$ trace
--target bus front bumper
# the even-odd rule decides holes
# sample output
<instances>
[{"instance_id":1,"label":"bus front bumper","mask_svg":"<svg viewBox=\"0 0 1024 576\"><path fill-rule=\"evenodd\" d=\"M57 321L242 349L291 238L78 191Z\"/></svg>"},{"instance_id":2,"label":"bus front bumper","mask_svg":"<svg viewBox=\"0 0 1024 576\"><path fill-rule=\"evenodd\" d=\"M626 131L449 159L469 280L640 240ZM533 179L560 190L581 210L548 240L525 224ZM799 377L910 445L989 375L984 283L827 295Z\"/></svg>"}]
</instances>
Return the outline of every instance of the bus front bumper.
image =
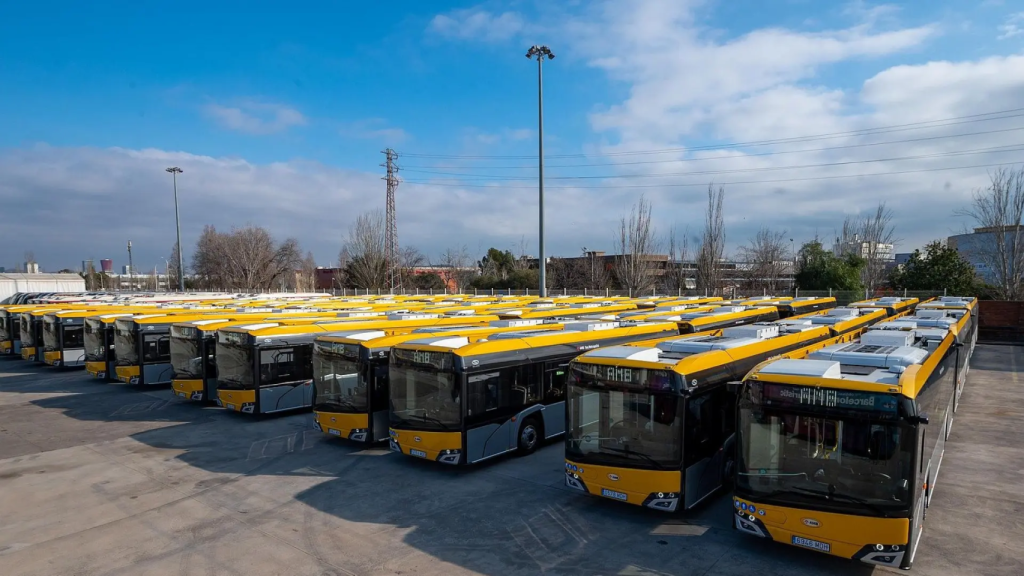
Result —
<instances>
[{"instance_id":1,"label":"bus front bumper","mask_svg":"<svg viewBox=\"0 0 1024 576\"><path fill-rule=\"evenodd\" d=\"M565 467L565 479L567 487L586 492L592 495L666 512L674 512L680 507L681 495L681 471L644 470L627 468L589 465L566 460Z\"/></svg>"},{"instance_id":2,"label":"bus front bumper","mask_svg":"<svg viewBox=\"0 0 1024 576\"><path fill-rule=\"evenodd\" d=\"M106 378L107 363L104 361L102 362L85 362L85 368L87 373L96 378Z\"/></svg>"},{"instance_id":3,"label":"bus front bumper","mask_svg":"<svg viewBox=\"0 0 1024 576\"><path fill-rule=\"evenodd\" d=\"M44 353L44 363L48 365L59 367L62 363L62 353L59 351L49 351Z\"/></svg>"},{"instance_id":4,"label":"bus front bumper","mask_svg":"<svg viewBox=\"0 0 1024 576\"><path fill-rule=\"evenodd\" d=\"M446 464L457 465L463 462L462 447L462 432L431 432L411 430L402 430L391 428L390 433L390 447L392 451L419 458L435 461Z\"/></svg>"},{"instance_id":5,"label":"bus front bumper","mask_svg":"<svg viewBox=\"0 0 1024 576\"><path fill-rule=\"evenodd\" d=\"M908 518L882 518L821 512L788 507L766 506L738 498L733 498L734 510L734 528L748 534L790 545L875 565L894 567L908 566L907 559L910 522Z\"/></svg>"},{"instance_id":6,"label":"bus front bumper","mask_svg":"<svg viewBox=\"0 0 1024 576\"><path fill-rule=\"evenodd\" d=\"M35 358L36 352L36 347L22 347L21 351L21 355L23 360L31 360Z\"/></svg>"},{"instance_id":7,"label":"bus front bumper","mask_svg":"<svg viewBox=\"0 0 1024 576\"><path fill-rule=\"evenodd\" d=\"M218 391L217 404L222 407L228 410L244 413L251 414L255 412L256 390L226 390L222 389Z\"/></svg>"},{"instance_id":8,"label":"bus front bumper","mask_svg":"<svg viewBox=\"0 0 1024 576\"><path fill-rule=\"evenodd\" d=\"M339 437L358 442L370 442L372 439L369 428L369 414L319 412L314 410L314 423L317 428L326 434Z\"/></svg>"},{"instance_id":9,"label":"bus front bumper","mask_svg":"<svg viewBox=\"0 0 1024 576\"><path fill-rule=\"evenodd\" d=\"M0 355L11 355L13 352L13 341L0 341Z\"/></svg>"},{"instance_id":10,"label":"bus front bumper","mask_svg":"<svg viewBox=\"0 0 1024 576\"><path fill-rule=\"evenodd\" d=\"M117 380L123 382L130 384L139 384L140 380L140 366L116 366L115 371Z\"/></svg>"},{"instance_id":11,"label":"bus front bumper","mask_svg":"<svg viewBox=\"0 0 1024 576\"><path fill-rule=\"evenodd\" d=\"M203 379L174 379L172 382L172 391L176 396L193 401L201 402L205 400L205 388Z\"/></svg>"}]
</instances>

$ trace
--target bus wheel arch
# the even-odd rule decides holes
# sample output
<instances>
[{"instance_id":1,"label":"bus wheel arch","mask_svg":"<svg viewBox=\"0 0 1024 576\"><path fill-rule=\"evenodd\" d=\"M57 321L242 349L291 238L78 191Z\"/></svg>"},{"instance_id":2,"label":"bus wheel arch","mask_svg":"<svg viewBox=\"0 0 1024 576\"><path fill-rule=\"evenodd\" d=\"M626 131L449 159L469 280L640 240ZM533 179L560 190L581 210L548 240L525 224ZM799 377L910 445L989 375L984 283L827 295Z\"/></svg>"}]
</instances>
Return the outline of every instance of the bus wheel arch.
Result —
<instances>
[{"instance_id":1,"label":"bus wheel arch","mask_svg":"<svg viewBox=\"0 0 1024 576\"><path fill-rule=\"evenodd\" d=\"M544 437L543 424L542 420L538 415L534 414L526 417L521 424L517 437L517 449L520 454L525 455L532 453L538 448Z\"/></svg>"}]
</instances>

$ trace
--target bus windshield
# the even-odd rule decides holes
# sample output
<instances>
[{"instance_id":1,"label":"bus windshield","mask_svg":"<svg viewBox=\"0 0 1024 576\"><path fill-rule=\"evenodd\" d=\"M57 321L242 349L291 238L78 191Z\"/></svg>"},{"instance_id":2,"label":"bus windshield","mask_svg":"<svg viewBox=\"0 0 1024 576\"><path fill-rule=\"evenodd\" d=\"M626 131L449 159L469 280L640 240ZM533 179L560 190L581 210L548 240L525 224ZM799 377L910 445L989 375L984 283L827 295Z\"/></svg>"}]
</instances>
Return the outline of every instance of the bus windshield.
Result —
<instances>
[{"instance_id":1,"label":"bus windshield","mask_svg":"<svg viewBox=\"0 0 1024 576\"><path fill-rule=\"evenodd\" d=\"M671 376L668 372L641 369L625 370L630 383L604 380L595 375L588 365L575 364L572 369L568 390L568 432L566 438L566 456L576 462L647 469L681 469L683 435L680 408L682 401L677 394L664 390L671 390ZM663 390L655 392L646 386L657 380L655 387ZM623 368L615 368L618 379L622 379ZM642 387L632 388L633 383Z\"/></svg>"},{"instance_id":2,"label":"bus windshield","mask_svg":"<svg viewBox=\"0 0 1024 576\"><path fill-rule=\"evenodd\" d=\"M744 399L740 412L737 490L767 503L784 502L790 505L815 505L831 511L884 516L906 509L909 501L914 459L915 430L897 419L894 404L892 411L858 409L859 415L847 410L775 408L757 404ZM893 395L842 391L850 395L893 397Z\"/></svg>"},{"instance_id":3,"label":"bus windshield","mask_svg":"<svg viewBox=\"0 0 1024 576\"><path fill-rule=\"evenodd\" d=\"M22 314L19 319L21 337L20 339L23 347L31 347L35 345L35 341L34 336L30 327L30 320L27 314Z\"/></svg>"},{"instance_id":4,"label":"bus windshield","mask_svg":"<svg viewBox=\"0 0 1024 576\"><path fill-rule=\"evenodd\" d=\"M392 364L390 372L391 425L431 430L458 430L461 423L460 385L452 368L442 369L426 365L412 365L402 362Z\"/></svg>"},{"instance_id":5,"label":"bus windshield","mask_svg":"<svg viewBox=\"0 0 1024 576\"><path fill-rule=\"evenodd\" d=\"M116 327L114 340L116 364L121 366L138 364L139 360L138 352L136 344L136 337L133 323L127 329L123 329L119 326Z\"/></svg>"},{"instance_id":6,"label":"bus windshield","mask_svg":"<svg viewBox=\"0 0 1024 576\"><path fill-rule=\"evenodd\" d=\"M80 349L84 347L84 339L83 326L79 325L64 325L62 328L62 336L61 345L64 350Z\"/></svg>"},{"instance_id":7,"label":"bus windshield","mask_svg":"<svg viewBox=\"0 0 1024 576\"><path fill-rule=\"evenodd\" d=\"M317 409L340 412L365 412L369 410L367 382L356 361L338 354L321 353L316 356L317 360L314 364L315 405Z\"/></svg>"},{"instance_id":8,"label":"bus windshield","mask_svg":"<svg viewBox=\"0 0 1024 576\"><path fill-rule=\"evenodd\" d=\"M43 325L43 342L44 350L50 352L59 350L59 344L58 331L61 327L51 318L45 318Z\"/></svg>"},{"instance_id":9,"label":"bus windshield","mask_svg":"<svg viewBox=\"0 0 1024 576\"><path fill-rule=\"evenodd\" d=\"M238 388L255 388L253 369L253 347L245 344L241 345L218 343L216 352L218 375L218 383L219 387Z\"/></svg>"},{"instance_id":10,"label":"bus windshield","mask_svg":"<svg viewBox=\"0 0 1024 576\"><path fill-rule=\"evenodd\" d=\"M171 336L169 346L172 369L175 378L183 379L188 378L203 378L203 360L200 356L198 339L187 336L181 337Z\"/></svg>"},{"instance_id":11,"label":"bus windshield","mask_svg":"<svg viewBox=\"0 0 1024 576\"><path fill-rule=\"evenodd\" d=\"M87 318L84 328L84 343L85 357L86 361L95 362L107 360L107 348L104 335L104 326L96 321L95 322Z\"/></svg>"},{"instance_id":12,"label":"bus windshield","mask_svg":"<svg viewBox=\"0 0 1024 576\"><path fill-rule=\"evenodd\" d=\"M10 321L8 315L0 315L0 342L12 340L11 336L9 333L7 326Z\"/></svg>"}]
</instances>

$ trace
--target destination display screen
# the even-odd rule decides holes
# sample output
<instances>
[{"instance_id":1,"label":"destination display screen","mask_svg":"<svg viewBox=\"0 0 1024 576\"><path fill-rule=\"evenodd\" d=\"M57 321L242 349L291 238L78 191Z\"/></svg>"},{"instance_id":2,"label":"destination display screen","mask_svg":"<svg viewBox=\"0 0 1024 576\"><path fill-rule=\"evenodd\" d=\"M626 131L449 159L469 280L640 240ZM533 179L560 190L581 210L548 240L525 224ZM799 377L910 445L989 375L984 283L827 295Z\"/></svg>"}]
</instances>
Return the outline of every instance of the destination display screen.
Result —
<instances>
[{"instance_id":1,"label":"destination display screen","mask_svg":"<svg viewBox=\"0 0 1024 576\"><path fill-rule=\"evenodd\" d=\"M833 409L849 411L882 413L888 416L896 416L898 411L898 397L894 394L797 386L763 383L762 400L765 406L776 407L803 407Z\"/></svg>"},{"instance_id":2,"label":"destination display screen","mask_svg":"<svg viewBox=\"0 0 1024 576\"><path fill-rule=\"evenodd\" d=\"M317 341L315 344L315 350L319 353L340 355L351 358L358 358L359 350L359 344L325 341Z\"/></svg>"},{"instance_id":3,"label":"destination display screen","mask_svg":"<svg viewBox=\"0 0 1024 576\"><path fill-rule=\"evenodd\" d=\"M452 368L453 364L452 354L447 352L420 350L412 349L394 348L392 351L392 358L402 362L425 365L429 365L439 370L448 370Z\"/></svg>"},{"instance_id":4,"label":"destination display screen","mask_svg":"<svg viewBox=\"0 0 1024 576\"><path fill-rule=\"evenodd\" d=\"M583 385L594 384L612 387L623 388L646 389L652 391L669 391L674 390L673 381L674 383L673 372L665 370L657 370L598 364L580 363L574 362L571 367L573 375L576 379L580 380Z\"/></svg>"},{"instance_id":5,"label":"destination display screen","mask_svg":"<svg viewBox=\"0 0 1024 576\"><path fill-rule=\"evenodd\" d=\"M171 326L171 336L177 338L184 338L191 339L196 337L198 329L192 326Z\"/></svg>"},{"instance_id":6,"label":"destination display screen","mask_svg":"<svg viewBox=\"0 0 1024 576\"><path fill-rule=\"evenodd\" d=\"M218 331L218 342L225 344L244 344L248 342L249 334L245 332L222 331Z\"/></svg>"}]
</instances>

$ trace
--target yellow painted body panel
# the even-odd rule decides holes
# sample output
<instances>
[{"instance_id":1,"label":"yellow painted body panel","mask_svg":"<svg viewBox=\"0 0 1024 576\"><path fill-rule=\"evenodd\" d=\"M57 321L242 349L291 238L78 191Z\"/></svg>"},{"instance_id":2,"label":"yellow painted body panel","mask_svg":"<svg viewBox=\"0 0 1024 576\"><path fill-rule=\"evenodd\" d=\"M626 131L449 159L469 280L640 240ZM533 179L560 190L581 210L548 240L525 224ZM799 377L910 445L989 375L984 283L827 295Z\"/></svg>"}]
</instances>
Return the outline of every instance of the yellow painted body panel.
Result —
<instances>
[{"instance_id":1,"label":"yellow painted body panel","mask_svg":"<svg viewBox=\"0 0 1024 576\"><path fill-rule=\"evenodd\" d=\"M29 360L33 359L35 355L36 349L35 347L23 347L21 350L21 355L24 360Z\"/></svg>"},{"instance_id":2,"label":"yellow painted body panel","mask_svg":"<svg viewBox=\"0 0 1024 576\"><path fill-rule=\"evenodd\" d=\"M101 374L105 376L107 368L107 362L88 362L85 364L86 372L95 377L100 377Z\"/></svg>"},{"instance_id":3,"label":"yellow painted body panel","mask_svg":"<svg viewBox=\"0 0 1024 576\"><path fill-rule=\"evenodd\" d=\"M13 348L13 341L2 341L0 344L0 354L10 354Z\"/></svg>"},{"instance_id":4,"label":"yellow painted body panel","mask_svg":"<svg viewBox=\"0 0 1024 576\"><path fill-rule=\"evenodd\" d=\"M62 353L59 351L48 351L44 353L44 363L48 365L54 365L58 363L62 360Z\"/></svg>"},{"instance_id":5,"label":"yellow painted body panel","mask_svg":"<svg viewBox=\"0 0 1024 576\"><path fill-rule=\"evenodd\" d=\"M596 496L602 496L602 487L627 495L627 503L640 506L653 493L680 493L682 489L682 471L643 470L620 467L581 465L566 459L568 464L578 466L576 473L586 486L589 493ZM621 499L614 499L621 502Z\"/></svg>"},{"instance_id":6,"label":"yellow painted body panel","mask_svg":"<svg viewBox=\"0 0 1024 576\"><path fill-rule=\"evenodd\" d=\"M363 413L359 414L351 413L340 413L322 412L314 411L314 420L319 423L321 430L326 434L343 438L348 438L352 431L356 429L369 429L369 414Z\"/></svg>"},{"instance_id":7,"label":"yellow painted body panel","mask_svg":"<svg viewBox=\"0 0 1024 576\"><path fill-rule=\"evenodd\" d=\"M131 366L117 366L115 369L117 380L128 383L131 383L133 378L137 381L140 374L140 366L136 365Z\"/></svg>"},{"instance_id":8,"label":"yellow painted body panel","mask_svg":"<svg viewBox=\"0 0 1024 576\"><path fill-rule=\"evenodd\" d=\"M408 430L398 430L391 428L391 439L398 444L403 454L412 456L411 449L420 450L426 453L426 459L435 461L442 450L462 450L462 432L431 432Z\"/></svg>"},{"instance_id":9,"label":"yellow painted body panel","mask_svg":"<svg viewBox=\"0 0 1024 576\"><path fill-rule=\"evenodd\" d=\"M174 394L182 398L191 399L193 392L204 392L204 383L202 379L174 379L172 382L172 390Z\"/></svg>"},{"instance_id":10,"label":"yellow painted body panel","mask_svg":"<svg viewBox=\"0 0 1024 576\"><path fill-rule=\"evenodd\" d=\"M256 390L218 390L218 398L222 407L226 409L241 412L243 404L254 404L256 400Z\"/></svg>"},{"instance_id":11,"label":"yellow painted body panel","mask_svg":"<svg viewBox=\"0 0 1024 576\"><path fill-rule=\"evenodd\" d=\"M795 508L762 505L745 499L734 498L734 503L737 507L741 503L754 504L758 510L764 510L765 514L756 516L763 523L774 541L792 545L792 537L797 536L830 544L832 555L851 558L867 544L907 545L909 541L910 518L880 518L812 511Z\"/></svg>"}]
</instances>

